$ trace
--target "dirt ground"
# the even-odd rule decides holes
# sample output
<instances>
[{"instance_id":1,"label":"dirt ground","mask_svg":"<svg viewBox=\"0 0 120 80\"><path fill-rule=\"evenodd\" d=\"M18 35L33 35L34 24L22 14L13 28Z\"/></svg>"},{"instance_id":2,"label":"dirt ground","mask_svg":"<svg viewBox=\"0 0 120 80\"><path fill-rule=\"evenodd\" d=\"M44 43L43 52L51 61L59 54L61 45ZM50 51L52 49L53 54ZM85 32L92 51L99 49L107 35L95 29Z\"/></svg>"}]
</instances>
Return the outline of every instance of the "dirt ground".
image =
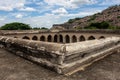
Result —
<instances>
[{"instance_id":1,"label":"dirt ground","mask_svg":"<svg viewBox=\"0 0 120 80\"><path fill-rule=\"evenodd\" d=\"M87 68L86 69L85 71L80 71L72 75L67 77L62 75L57 74L54 72L44 68L29 61L19 57L6 51L7 50L0 49L0 80L120 80L120 53L116 53L109 56L93 64Z\"/></svg>"}]
</instances>

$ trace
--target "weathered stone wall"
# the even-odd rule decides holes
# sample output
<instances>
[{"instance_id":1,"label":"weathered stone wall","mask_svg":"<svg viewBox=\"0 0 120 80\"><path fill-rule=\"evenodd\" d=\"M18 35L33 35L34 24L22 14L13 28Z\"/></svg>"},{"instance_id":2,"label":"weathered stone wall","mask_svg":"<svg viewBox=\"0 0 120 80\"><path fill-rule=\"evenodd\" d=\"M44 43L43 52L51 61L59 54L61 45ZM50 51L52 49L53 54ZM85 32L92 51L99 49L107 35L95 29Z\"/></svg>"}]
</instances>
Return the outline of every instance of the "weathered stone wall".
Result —
<instances>
[{"instance_id":1,"label":"weathered stone wall","mask_svg":"<svg viewBox=\"0 0 120 80\"><path fill-rule=\"evenodd\" d=\"M73 30L69 30L57 31L51 31L47 30L49 31L35 31L31 32L33 31L27 32L16 32L10 31L12 32L7 32L7 31L2 34L2 35L16 38L26 39L40 41L50 42L63 43L71 43L85 41L89 40L98 39L110 37L114 36L115 37L120 37L120 30L92 30L94 31L90 30L78 30L80 31L76 30L77 31Z\"/></svg>"},{"instance_id":2,"label":"weathered stone wall","mask_svg":"<svg viewBox=\"0 0 120 80\"><path fill-rule=\"evenodd\" d=\"M16 54L17 55L21 56L30 60L38 63L44 65L53 69L57 72L61 74L66 74L68 75L82 69L83 68L87 66L97 60L108 55L114 53L112 52L118 51L119 53L120 47L120 38L118 37L112 37L104 39L96 40L87 41L74 43L64 44L55 43L45 42L29 40L25 40L17 38L8 37L2 36L0 36L0 44L2 48L4 48L9 51Z\"/></svg>"}]
</instances>

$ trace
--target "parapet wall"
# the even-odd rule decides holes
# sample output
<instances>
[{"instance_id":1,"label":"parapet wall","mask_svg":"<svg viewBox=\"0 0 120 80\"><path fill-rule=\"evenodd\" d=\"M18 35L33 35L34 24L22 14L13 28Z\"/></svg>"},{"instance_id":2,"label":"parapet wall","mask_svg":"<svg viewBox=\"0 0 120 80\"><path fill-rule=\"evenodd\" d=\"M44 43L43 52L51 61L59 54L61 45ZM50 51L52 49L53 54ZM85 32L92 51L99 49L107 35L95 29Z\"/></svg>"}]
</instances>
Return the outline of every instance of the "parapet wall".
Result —
<instances>
[{"instance_id":1,"label":"parapet wall","mask_svg":"<svg viewBox=\"0 0 120 80\"><path fill-rule=\"evenodd\" d=\"M109 30L11 30L13 31L9 30L0 30L0 35L13 35L17 34L15 35L20 34L33 34L46 33L74 33L72 32L77 33L99 33L112 34L120 34L120 30L111 30L107 29Z\"/></svg>"},{"instance_id":2,"label":"parapet wall","mask_svg":"<svg viewBox=\"0 0 120 80\"><path fill-rule=\"evenodd\" d=\"M84 67L84 65L87 65L95 61L100 58L110 54L116 51L120 50L120 38L118 37L112 37L104 39L96 40L87 41L74 43L66 44L51 43L47 42L35 41L30 40L26 40L15 38L10 37L0 36L0 46L11 52L30 60L38 63L44 65L53 69L57 72L61 74L70 74L76 71L76 68L78 70L81 69L80 67Z\"/></svg>"}]
</instances>

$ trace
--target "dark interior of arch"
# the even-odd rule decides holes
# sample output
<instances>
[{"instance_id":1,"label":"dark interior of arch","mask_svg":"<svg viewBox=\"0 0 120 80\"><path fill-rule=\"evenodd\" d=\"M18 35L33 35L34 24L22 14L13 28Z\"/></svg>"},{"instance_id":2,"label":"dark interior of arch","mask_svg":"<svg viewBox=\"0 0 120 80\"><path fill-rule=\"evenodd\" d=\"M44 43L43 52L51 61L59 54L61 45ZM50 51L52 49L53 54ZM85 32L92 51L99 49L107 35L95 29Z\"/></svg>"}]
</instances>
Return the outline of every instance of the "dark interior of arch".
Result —
<instances>
[{"instance_id":1,"label":"dark interior of arch","mask_svg":"<svg viewBox=\"0 0 120 80\"><path fill-rule=\"evenodd\" d=\"M91 36L87 39L90 40L94 40L96 38L93 36Z\"/></svg>"},{"instance_id":2,"label":"dark interior of arch","mask_svg":"<svg viewBox=\"0 0 120 80\"><path fill-rule=\"evenodd\" d=\"M52 42L52 36L50 34L47 39L48 42Z\"/></svg>"},{"instance_id":3,"label":"dark interior of arch","mask_svg":"<svg viewBox=\"0 0 120 80\"><path fill-rule=\"evenodd\" d=\"M58 40L58 36L56 34L54 37L54 42L57 42Z\"/></svg>"},{"instance_id":4,"label":"dark interior of arch","mask_svg":"<svg viewBox=\"0 0 120 80\"><path fill-rule=\"evenodd\" d=\"M72 42L77 42L77 39L75 35L72 37Z\"/></svg>"},{"instance_id":5,"label":"dark interior of arch","mask_svg":"<svg viewBox=\"0 0 120 80\"><path fill-rule=\"evenodd\" d=\"M100 37L98 38L100 39L104 39L106 37L102 36Z\"/></svg>"},{"instance_id":6,"label":"dark interior of arch","mask_svg":"<svg viewBox=\"0 0 120 80\"><path fill-rule=\"evenodd\" d=\"M25 36L21 39L26 39L30 40L30 38L26 36Z\"/></svg>"},{"instance_id":7,"label":"dark interior of arch","mask_svg":"<svg viewBox=\"0 0 120 80\"><path fill-rule=\"evenodd\" d=\"M70 38L67 34L65 37L65 41L66 43L70 43Z\"/></svg>"},{"instance_id":8,"label":"dark interior of arch","mask_svg":"<svg viewBox=\"0 0 120 80\"><path fill-rule=\"evenodd\" d=\"M37 36L33 36L32 39L33 40L38 40L38 37Z\"/></svg>"},{"instance_id":9,"label":"dark interior of arch","mask_svg":"<svg viewBox=\"0 0 120 80\"><path fill-rule=\"evenodd\" d=\"M84 36L80 36L79 41L85 41L85 37Z\"/></svg>"},{"instance_id":10,"label":"dark interior of arch","mask_svg":"<svg viewBox=\"0 0 120 80\"><path fill-rule=\"evenodd\" d=\"M63 43L63 36L61 34L59 37L60 43Z\"/></svg>"},{"instance_id":11,"label":"dark interior of arch","mask_svg":"<svg viewBox=\"0 0 120 80\"><path fill-rule=\"evenodd\" d=\"M45 41L45 36L41 36L40 39L40 41Z\"/></svg>"}]
</instances>

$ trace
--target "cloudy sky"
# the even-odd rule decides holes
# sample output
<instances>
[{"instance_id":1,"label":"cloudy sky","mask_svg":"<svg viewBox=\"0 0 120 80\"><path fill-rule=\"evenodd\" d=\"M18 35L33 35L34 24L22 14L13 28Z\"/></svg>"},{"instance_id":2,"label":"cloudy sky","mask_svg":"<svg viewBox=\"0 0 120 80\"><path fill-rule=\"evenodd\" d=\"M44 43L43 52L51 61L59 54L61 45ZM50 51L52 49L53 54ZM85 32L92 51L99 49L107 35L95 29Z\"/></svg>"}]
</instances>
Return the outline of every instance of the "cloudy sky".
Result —
<instances>
[{"instance_id":1,"label":"cloudy sky","mask_svg":"<svg viewBox=\"0 0 120 80\"><path fill-rule=\"evenodd\" d=\"M7 23L14 22L22 22L28 24L33 27L45 27L49 28L54 24L65 23L63 22L68 21L68 19L78 17L83 17L88 15L92 15L92 14L100 12L108 7L113 5L120 4L120 0L0 0L0 26L1 26Z\"/></svg>"}]
</instances>

